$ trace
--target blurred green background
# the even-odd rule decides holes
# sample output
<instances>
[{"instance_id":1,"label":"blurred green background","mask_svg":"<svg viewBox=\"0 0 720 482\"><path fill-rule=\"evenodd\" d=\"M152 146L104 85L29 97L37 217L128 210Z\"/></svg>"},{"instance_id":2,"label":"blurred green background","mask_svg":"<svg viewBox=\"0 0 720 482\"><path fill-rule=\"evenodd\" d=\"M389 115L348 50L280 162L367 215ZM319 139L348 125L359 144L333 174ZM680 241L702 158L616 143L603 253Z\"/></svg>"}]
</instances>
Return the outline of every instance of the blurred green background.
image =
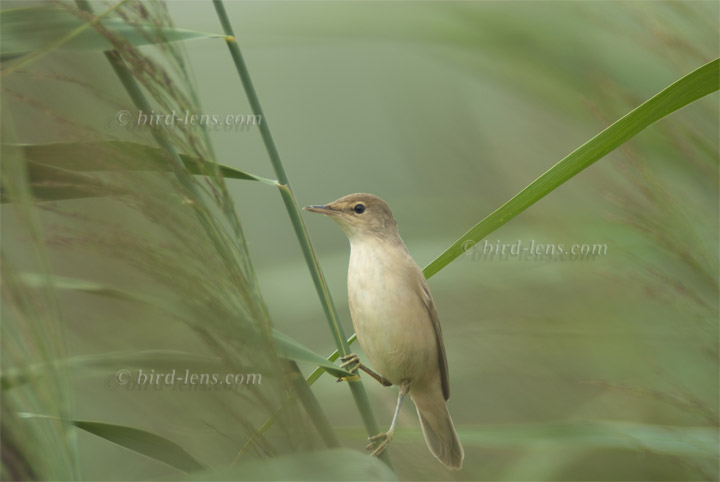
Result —
<instances>
[{"instance_id":1,"label":"blurred green background","mask_svg":"<svg viewBox=\"0 0 720 482\"><path fill-rule=\"evenodd\" d=\"M470 2L274 3L243 2L227 5L300 204L325 203L350 192L370 192L385 198L394 210L405 242L418 263L423 267L466 230L579 145L668 84L718 55L717 2ZM608 255L579 261L459 258L430 281L442 321L452 380L450 408L461 437L501 424L526 424L590 419L676 426L717 426L718 386L717 345L718 121L716 94L660 122L492 235L488 242L606 243ZM430 457L418 436L403 438L403 428L418 426L413 406L407 406L392 450L400 476L407 479L568 480L673 480L717 477L717 456L682 463L669 454L589 446L551 435L480 448L467 441L465 469L450 475ZM262 186L240 184L232 188L274 324L322 353L334 349L304 263L278 196ZM207 112L249 113L225 56L206 41L187 48ZM307 222L338 307L350 331L345 282L349 245L333 222L308 215ZM253 133L215 135L218 158L234 166L272 177L259 136ZM360 427L348 393L326 377L316 388L335 425ZM171 5L177 23L211 31L216 21L194 4ZM368 384L380 423L390 423L395 391ZM364 443L359 428L346 443L359 449ZM687 268L687 258L696 259L705 273ZM700 402L707 417L689 407ZM635 436L618 430L620 439Z\"/></svg>"},{"instance_id":2,"label":"blurred green background","mask_svg":"<svg viewBox=\"0 0 720 482\"><path fill-rule=\"evenodd\" d=\"M579 259L462 256L429 281L441 318L451 377L450 410L467 454L462 472L449 473L426 451L413 405L405 405L390 453L401 480L718 480L718 377L718 97L715 93L664 119L566 184L488 238L488 243L606 244L606 255ZM393 209L406 245L422 268L472 226L581 144L636 106L682 76L720 55L717 2L239 2L226 4L299 204L326 203L351 192L369 192L383 197ZM231 180L229 187L241 220L262 294L275 327L324 355L336 349L278 192L264 185ZM115 419L128 409L135 424L162 427L191 452L227 461L240 447L220 437L210 423L174 419L173 398L131 393L123 401L79 387L78 412L99 420ZM250 109L222 40L197 40L184 45L204 112L210 114L250 114ZM78 352L133 346L186 346L188 333L164 331L162 324L126 330L129 313L107 313L101 328L77 324L71 343ZM349 247L343 233L329 220L307 214L306 221L347 333L352 332L347 306L346 275ZM81 462L89 479L126 479L167 475L152 462L135 469L136 457L81 434ZM256 128L210 132L218 161L255 174L274 177ZM362 450L366 438L348 390L326 375L312 387L346 447ZM169 2L169 12L177 26L208 32L221 31L213 9L207 2ZM382 427L390 423L397 391L365 383ZM197 409L215 410L199 396ZM93 74L111 80L109 67ZM70 63L95 54L71 54Z\"/></svg>"}]
</instances>

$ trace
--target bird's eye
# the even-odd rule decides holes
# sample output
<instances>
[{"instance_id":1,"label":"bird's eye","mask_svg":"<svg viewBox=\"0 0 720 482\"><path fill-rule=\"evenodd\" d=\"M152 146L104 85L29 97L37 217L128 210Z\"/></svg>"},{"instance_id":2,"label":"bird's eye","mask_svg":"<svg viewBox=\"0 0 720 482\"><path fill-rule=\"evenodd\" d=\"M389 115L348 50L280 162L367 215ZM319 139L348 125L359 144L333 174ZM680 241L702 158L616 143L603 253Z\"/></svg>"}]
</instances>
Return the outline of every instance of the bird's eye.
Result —
<instances>
[{"instance_id":1,"label":"bird's eye","mask_svg":"<svg viewBox=\"0 0 720 482\"><path fill-rule=\"evenodd\" d=\"M358 203L353 207L353 211L358 214L361 214L366 211L365 210L366 208L364 204L360 203Z\"/></svg>"}]
</instances>

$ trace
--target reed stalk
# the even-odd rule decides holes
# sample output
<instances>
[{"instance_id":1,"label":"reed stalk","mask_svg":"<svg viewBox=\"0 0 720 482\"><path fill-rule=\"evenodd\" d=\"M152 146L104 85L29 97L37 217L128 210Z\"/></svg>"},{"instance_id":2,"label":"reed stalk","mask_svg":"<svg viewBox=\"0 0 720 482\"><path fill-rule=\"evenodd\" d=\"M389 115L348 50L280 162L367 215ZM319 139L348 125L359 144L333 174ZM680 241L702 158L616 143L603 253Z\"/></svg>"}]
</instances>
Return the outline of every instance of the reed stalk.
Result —
<instances>
[{"instance_id":1,"label":"reed stalk","mask_svg":"<svg viewBox=\"0 0 720 482\"><path fill-rule=\"evenodd\" d=\"M277 179L277 184L301 248L339 353L344 357L351 352L325 279L317 259L307 230L300 213L300 209L291 190L290 183L263 110L248 69L236 40L233 29L222 0L212 0L226 37L226 41L232 58L248 99L253 114L260 117L262 121L259 125L260 133L267 151ZM359 378L347 381L369 437L380 431L362 382ZM391 464L386 450L380 457L386 464Z\"/></svg>"}]
</instances>

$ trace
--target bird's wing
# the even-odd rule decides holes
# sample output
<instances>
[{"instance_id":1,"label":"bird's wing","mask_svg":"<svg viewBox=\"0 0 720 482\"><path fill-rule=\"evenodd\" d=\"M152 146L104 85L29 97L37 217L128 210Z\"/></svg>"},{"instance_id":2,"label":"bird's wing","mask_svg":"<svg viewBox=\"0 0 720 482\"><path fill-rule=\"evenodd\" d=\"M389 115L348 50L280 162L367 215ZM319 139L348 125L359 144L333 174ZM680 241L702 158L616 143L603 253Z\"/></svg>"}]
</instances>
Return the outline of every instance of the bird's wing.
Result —
<instances>
[{"instance_id":1,"label":"bird's wing","mask_svg":"<svg viewBox=\"0 0 720 482\"><path fill-rule=\"evenodd\" d=\"M427 283L421 272L420 281L420 295L429 315L436 336L437 348L437 352L443 392L445 400L448 400L450 395L448 365L442 336L442 332L438 315Z\"/></svg>"}]
</instances>

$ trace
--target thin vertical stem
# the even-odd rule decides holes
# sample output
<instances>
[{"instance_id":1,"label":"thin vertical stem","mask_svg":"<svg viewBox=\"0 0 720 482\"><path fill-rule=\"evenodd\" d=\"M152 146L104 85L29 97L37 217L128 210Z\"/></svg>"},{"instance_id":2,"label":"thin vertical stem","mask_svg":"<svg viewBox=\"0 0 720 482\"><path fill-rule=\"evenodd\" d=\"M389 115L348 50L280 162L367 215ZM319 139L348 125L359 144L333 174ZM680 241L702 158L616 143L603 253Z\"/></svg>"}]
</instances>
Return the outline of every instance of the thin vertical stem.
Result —
<instances>
[{"instance_id":1,"label":"thin vertical stem","mask_svg":"<svg viewBox=\"0 0 720 482\"><path fill-rule=\"evenodd\" d=\"M319 264L308 234L306 227L302 219L300 210L292 192L288 185L278 185L279 189L287 210L292 222L296 235L300 241L301 248L323 307L327 320L328 318L330 328L336 341L338 349L342 356L347 356L350 352L342 326L339 321L336 309L323 274L319 267Z\"/></svg>"},{"instance_id":2,"label":"thin vertical stem","mask_svg":"<svg viewBox=\"0 0 720 482\"><path fill-rule=\"evenodd\" d=\"M224 6L221 0L213 0L214 5L223 29L229 49L237 71L245 90L252 110L255 115L260 117L261 121L259 125L261 135L277 177L280 184L285 185L289 184L287 176L264 113L245 62L235 38L235 34Z\"/></svg>"},{"instance_id":3,"label":"thin vertical stem","mask_svg":"<svg viewBox=\"0 0 720 482\"><path fill-rule=\"evenodd\" d=\"M222 0L212 0L226 37L226 42L249 101L253 114L261 118L259 129L277 178L281 195L289 215L305 259L338 349L343 356L349 354L349 347L323 274L321 270L297 203L290 187L289 181L258 97L247 67L236 40L234 32ZM368 399L367 394L361 381L357 380L347 381L369 436L380 432ZM391 465L387 451L380 456L386 464Z\"/></svg>"}]
</instances>

